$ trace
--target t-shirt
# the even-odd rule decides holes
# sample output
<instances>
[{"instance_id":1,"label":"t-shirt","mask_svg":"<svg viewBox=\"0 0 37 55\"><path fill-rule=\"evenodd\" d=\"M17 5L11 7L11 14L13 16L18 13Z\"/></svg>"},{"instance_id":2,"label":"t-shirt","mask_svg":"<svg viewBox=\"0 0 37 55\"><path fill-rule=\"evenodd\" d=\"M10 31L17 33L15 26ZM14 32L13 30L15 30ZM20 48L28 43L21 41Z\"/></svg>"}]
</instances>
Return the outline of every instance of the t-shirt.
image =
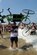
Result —
<instances>
[{"instance_id":1,"label":"t-shirt","mask_svg":"<svg viewBox=\"0 0 37 55\"><path fill-rule=\"evenodd\" d=\"M23 34L22 34L24 30L25 29L18 28L18 38L23 38Z\"/></svg>"},{"instance_id":2,"label":"t-shirt","mask_svg":"<svg viewBox=\"0 0 37 55\"><path fill-rule=\"evenodd\" d=\"M18 38L23 38L29 34L29 30L27 33L25 32L29 29L25 27L24 29L18 28Z\"/></svg>"},{"instance_id":3,"label":"t-shirt","mask_svg":"<svg viewBox=\"0 0 37 55\"><path fill-rule=\"evenodd\" d=\"M10 37L17 37L18 33L12 33L11 31Z\"/></svg>"}]
</instances>

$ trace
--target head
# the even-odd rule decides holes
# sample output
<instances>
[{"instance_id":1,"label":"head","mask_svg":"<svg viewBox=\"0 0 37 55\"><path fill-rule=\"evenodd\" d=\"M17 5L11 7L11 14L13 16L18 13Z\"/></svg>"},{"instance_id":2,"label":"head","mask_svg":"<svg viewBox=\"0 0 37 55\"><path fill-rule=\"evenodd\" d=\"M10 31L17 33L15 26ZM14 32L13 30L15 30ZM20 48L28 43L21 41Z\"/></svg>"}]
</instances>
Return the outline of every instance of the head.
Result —
<instances>
[{"instance_id":1,"label":"head","mask_svg":"<svg viewBox=\"0 0 37 55\"><path fill-rule=\"evenodd\" d=\"M33 22L32 25L33 26L36 24Z\"/></svg>"},{"instance_id":2,"label":"head","mask_svg":"<svg viewBox=\"0 0 37 55\"><path fill-rule=\"evenodd\" d=\"M19 22L19 28L23 29L25 26L25 24L21 22L20 24Z\"/></svg>"}]
</instances>

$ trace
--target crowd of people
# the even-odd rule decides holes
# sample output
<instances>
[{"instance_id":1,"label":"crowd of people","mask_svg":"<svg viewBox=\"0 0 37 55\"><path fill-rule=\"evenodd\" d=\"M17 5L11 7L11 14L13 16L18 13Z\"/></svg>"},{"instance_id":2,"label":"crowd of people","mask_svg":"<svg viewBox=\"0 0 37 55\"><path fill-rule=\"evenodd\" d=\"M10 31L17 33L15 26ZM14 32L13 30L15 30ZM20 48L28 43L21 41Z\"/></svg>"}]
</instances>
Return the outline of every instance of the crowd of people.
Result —
<instances>
[{"instance_id":1,"label":"crowd of people","mask_svg":"<svg viewBox=\"0 0 37 55\"><path fill-rule=\"evenodd\" d=\"M18 24L18 26L17 28L15 22L14 25L10 30L9 33L10 31L10 39L11 45L11 49L13 49L14 41L15 43L16 49L18 49L18 38L21 37L22 37L22 33L25 28L29 29L28 30L27 32L31 29L30 35L33 34L31 35L36 34L36 26L34 22L31 27L30 27L24 23L23 24L22 22ZM3 39L3 36L1 26L0 28L0 34Z\"/></svg>"}]
</instances>

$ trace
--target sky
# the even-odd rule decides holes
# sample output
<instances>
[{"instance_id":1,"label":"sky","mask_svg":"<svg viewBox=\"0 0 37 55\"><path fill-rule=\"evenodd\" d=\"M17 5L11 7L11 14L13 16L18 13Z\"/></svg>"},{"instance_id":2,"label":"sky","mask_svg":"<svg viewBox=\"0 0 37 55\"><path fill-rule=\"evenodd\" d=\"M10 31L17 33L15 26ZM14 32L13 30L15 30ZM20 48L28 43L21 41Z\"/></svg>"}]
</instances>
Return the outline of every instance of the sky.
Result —
<instances>
[{"instance_id":1,"label":"sky","mask_svg":"<svg viewBox=\"0 0 37 55\"><path fill-rule=\"evenodd\" d=\"M3 10L4 8L4 12L1 14L5 14L5 15L9 14L7 10L7 8L11 8L11 10L12 14L16 14L17 12L17 14L22 12L23 9L29 9L35 11L35 14L34 15L30 15L30 20L33 22L37 22L37 0L0 0L0 12L2 8Z\"/></svg>"}]
</instances>

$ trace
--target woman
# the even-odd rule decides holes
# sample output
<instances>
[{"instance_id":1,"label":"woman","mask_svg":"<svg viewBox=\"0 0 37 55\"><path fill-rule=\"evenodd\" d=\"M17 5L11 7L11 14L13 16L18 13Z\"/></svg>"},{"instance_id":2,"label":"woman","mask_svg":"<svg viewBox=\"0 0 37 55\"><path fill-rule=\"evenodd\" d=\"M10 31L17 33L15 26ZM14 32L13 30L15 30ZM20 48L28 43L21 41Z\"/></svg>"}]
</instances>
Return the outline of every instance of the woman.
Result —
<instances>
[{"instance_id":1,"label":"woman","mask_svg":"<svg viewBox=\"0 0 37 55\"><path fill-rule=\"evenodd\" d=\"M13 29L14 30L11 30L10 38L11 44L11 48L15 49L13 47L15 41L16 50L17 48L18 50L18 36L17 38L18 34L17 31Z\"/></svg>"}]
</instances>

